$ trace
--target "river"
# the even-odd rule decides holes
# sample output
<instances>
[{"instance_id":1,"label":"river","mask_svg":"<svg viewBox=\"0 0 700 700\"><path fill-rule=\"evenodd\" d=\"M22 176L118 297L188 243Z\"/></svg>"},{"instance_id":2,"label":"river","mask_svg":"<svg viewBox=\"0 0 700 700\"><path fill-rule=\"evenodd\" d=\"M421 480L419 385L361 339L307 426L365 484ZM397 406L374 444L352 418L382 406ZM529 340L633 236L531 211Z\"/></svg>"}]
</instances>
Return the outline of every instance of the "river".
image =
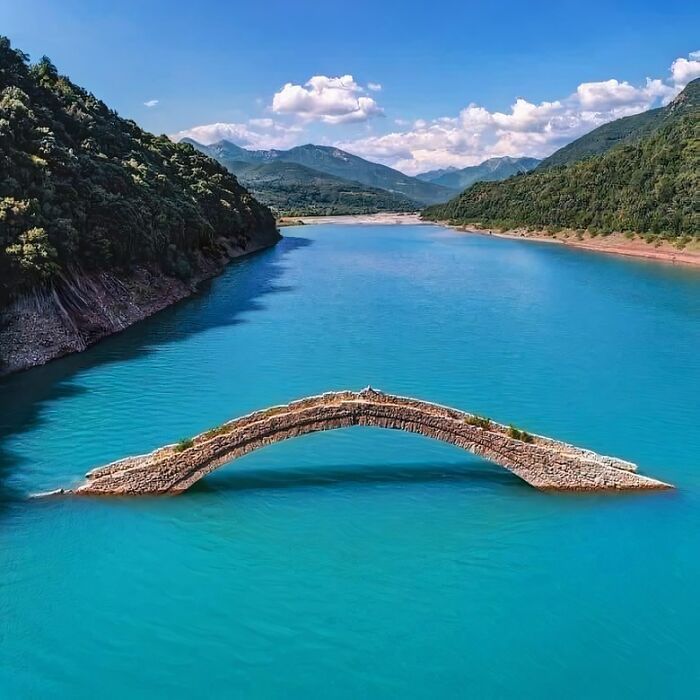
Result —
<instances>
[{"instance_id":1,"label":"river","mask_svg":"<svg viewBox=\"0 0 700 700\"><path fill-rule=\"evenodd\" d=\"M465 235L430 225L321 225L286 228L280 245L235 263L192 298L86 351L0 382L0 695L7 698L236 697L276 698L593 697L690 697L699 686L700 569L700 274L694 270L527 242ZM77 484L87 469L191 435L247 412L327 390L367 386L447 404L636 462L644 473L677 485L675 492L588 495L539 493L513 475L456 448L409 434L370 428L353 428L298 438L259 451L215 472L180 497L124 499L29 499L32 493Z\"/></svg>"}]
</instances>

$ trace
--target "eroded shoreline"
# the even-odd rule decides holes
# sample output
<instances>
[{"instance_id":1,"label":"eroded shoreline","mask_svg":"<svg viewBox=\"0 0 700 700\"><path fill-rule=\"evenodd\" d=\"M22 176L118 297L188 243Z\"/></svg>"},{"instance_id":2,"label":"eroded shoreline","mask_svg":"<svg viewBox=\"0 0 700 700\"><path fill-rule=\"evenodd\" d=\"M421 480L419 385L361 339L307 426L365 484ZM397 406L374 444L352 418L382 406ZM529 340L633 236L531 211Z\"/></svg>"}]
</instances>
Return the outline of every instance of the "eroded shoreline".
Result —
<instances>
[{"instance_id":1,"label":"eroded shoreline","mask_svg":"<svg viewBox=\"0 0 700 700\"><path fill-rule=\"evenodd\" d=\"M578 234L574 231L565 230L557 233L552 233L542 230L530 231L524 228L519 228L502 231L497 231L487 228L480 228L475 225L456 225L445 221L435 222L421 221L425 223L433 223L453 229L461 233L509 239L558 244L584 250L660 262L669 264L700 267L700 242L696 238L681 249L666 240L656 240L649 242L637 236L631 238L621 233L593 236L589 233Z\"/></svg>"},{"instance_id":2,"label":"eroded shoreline","mask_svg":"<svg viewBox=\"0 0 700 700\"><path fill-rule=\"evenodd\" d=\"M184 281L147 268L135 268L129 276L119 276L109 273L98 273L75 280L70 290L71 303L67 303L52 292L38 293L22 297L0 311L0 377L43 365L55 359L85 350L105 338L115 334L195 294L202 283L221 274L230 262L275 245L282 238L277 234L248 244L245 248L229 246L220 258L200 258L197 272L190 280Z\"/></svg>"}]
</instances>

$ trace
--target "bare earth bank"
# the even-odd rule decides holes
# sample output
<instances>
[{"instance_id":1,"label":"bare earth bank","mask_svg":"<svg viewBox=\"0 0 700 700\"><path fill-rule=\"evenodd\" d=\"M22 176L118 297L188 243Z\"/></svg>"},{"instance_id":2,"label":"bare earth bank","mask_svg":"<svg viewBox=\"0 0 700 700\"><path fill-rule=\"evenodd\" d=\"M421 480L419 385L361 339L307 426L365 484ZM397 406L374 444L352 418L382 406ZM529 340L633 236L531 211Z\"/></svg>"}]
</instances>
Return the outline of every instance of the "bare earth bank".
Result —
<instances>
[{"instance_id":1,"label":"bare earth bank","mask_svg":"<svg viewBox=\"0 0 700 700\"><path fill-rule=\"evenodd\" d=\"M556 243L572 247L607 253L649 259L674 264L700 266L700 241L694 239L681 249L666 240L655 240L648 243L644 237L636 236L631 238L621 233L593 236L588 233L578 234L574 231L565 230L555 234L544 231L531 231L521 228L500 232L474 225L468 226L452 225L448 222L433 222L422 220L418 213L392 213L384 212L375 214L303 217L282 217L277 224L281 226L290 226L302 224L390 224L436 224L469 234L478 235L488 235L502 238L525 239L537 242Z\"/></svg>"},{"instance_id":2,"label":"bare earth bank","mask_svg":"<svg viewBox=\"0 0 700 700\"><path fill-rule=\"evenodd\" d=\"M621 233L593 236L589 233L578 234L573 231L565 230L555 234L544 231L531 231L521 228L500 232L489 229L483 229L472 226L455 226L443 221L440 224L468 234L481 235L549 243L556 243L576 248L619 255L641 258L674 264L700 266L700 241L694 239L681 249L668 241L659 239L650 242L639 236L630 237Z\"/></svg>"}]
</instances>

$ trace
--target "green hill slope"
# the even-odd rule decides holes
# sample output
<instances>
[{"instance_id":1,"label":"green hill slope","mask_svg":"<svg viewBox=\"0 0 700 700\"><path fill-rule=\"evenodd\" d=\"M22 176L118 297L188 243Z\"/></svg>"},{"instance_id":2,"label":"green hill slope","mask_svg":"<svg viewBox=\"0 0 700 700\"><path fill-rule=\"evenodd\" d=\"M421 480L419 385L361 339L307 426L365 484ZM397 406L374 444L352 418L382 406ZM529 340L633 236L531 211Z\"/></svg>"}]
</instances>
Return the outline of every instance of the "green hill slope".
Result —
<instances>
[{"instance_id":1,"label":"green hill slope","mask_svg":"<svg viewBox=\"0 0 700 700\"><path fill-rule=\"evenodd\" d=\"M249 151L224 140L208 146L202 146L191 140L184 139L214 157L227 167L233 162L264 163L279 161L298 164L332 176L374 188L383 189L392 194L407 198L422 205L446 201L456 193L456 189L420 180L383 165L371 162L336 148L309 144L286 150Z\"/></svg>"},{"instance_id":2,"label":"green hill slope","mask_svg":"<svg viewBox=\"0 0 700 700\"><path fill-rule=\"evenodd\" d=\"M18 293L70 279L82 271L127 270L136 265L146 265L183 278L194 272L200 255L220 257L228 245L243 249L276 239L275 223L270 210L258 203L222 166L186 145L175 145L165 136L158 137L143 131L133 122L121 118L98 99L59 74L47 58L30 67L24 54L12 49L8 40L0 37L0 306Z\"/></svg>"},{"instance_id":3,"label":"green hill slope","mask_svg":"<svg viewBox=\"0 0 700 700\"><path fill-rule=\"evenodd\" d=\"M279 215L311 216L316 215L365 214L386 211L415 211L420 207L417 203L405 196L326 174L296 163L277 161L262 163L246 163L233 161L226 165L254 195L260 201L271 207Z\"/></svg>"},{"instance_id":4,"label":"green hill slope","mask_svg":"<svg viewBox=\"0 0 700 700\"><path fill-rule=\"evenodd\" d=\"M371 162L336 148L323 146L305 145L287 150L283 156L284 160L301 164L326 173L404 195L420 203L425 204L447 201L454 194L454 190L437 184L423 182L384 165Z\"/></svg>"},{"instance_id":5,"label":"green hill slope","mask_svg":"<svg viewBox=\"0 0 700 700\"><path fill-rule=\"evenodd\" d=\"M497 183L478 183L445 205L429 207L424 212L424 218L511 228L517 226L577 228L598 232L623 231L661 233L672 236L700 234L700 110L694 100L700 80L692 82L667 111L662 124L648 136L621 144L601 155L591 157L564 167L541 169Z\"/></svg>"},{"instance_id":6,"label":"green hill slope","mask_svg":"<svg viewBox=\"0 0 700 700\"><path fill-rule=\"evenodd\" d=\"M414 211L420 208L420 204L403 195L365 185L319 171L297 163L283 160L279 157L280 151L249 151L226 141L207 146L186 140L203 152L216 159L238 178L254 195L258 200L271 207L277 215L308 216L318 215L365 214L386 211Z\"/></svg>"},{"instance_id":7,"label":"green hill slope","mask_svg":"<svg viewBox=\"0 0 700 700\"><path fill-rule=\"evenodd\" d=\"M565 146L543 160L539 166L540 170L570 164L591 156L599 155L623 143L628 143L645 137L664 124L666 120L672 118L679 113L700 106L700 80L695 80L688 84L683 92L667 106L616 120L603 125Z\"/></svg>"},{"instance_id":8,"label":"green hill slope","mask_svg":"<svg viewBox=\"0 0 700 700\"><path fill-rule=\"evenodd\" d=\"M472 166L461 169L452 168L428 172L417 176L419 179L441 185L456 190L462 190L479 181L497 181L506 179L514 175L530 171L537 167L540 161L534 158L524 157L517 158L507 156L489 159L476 166Z\"/></svg>"}]
</instances>

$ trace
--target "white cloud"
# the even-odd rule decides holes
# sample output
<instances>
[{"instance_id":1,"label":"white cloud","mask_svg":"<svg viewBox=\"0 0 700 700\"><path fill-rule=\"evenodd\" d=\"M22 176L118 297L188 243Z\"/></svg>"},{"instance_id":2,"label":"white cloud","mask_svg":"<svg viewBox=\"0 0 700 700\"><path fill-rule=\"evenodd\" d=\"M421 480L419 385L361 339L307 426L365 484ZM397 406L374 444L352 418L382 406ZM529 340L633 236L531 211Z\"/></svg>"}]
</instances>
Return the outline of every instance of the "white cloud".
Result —
<instances>
[{"instance_id":1,"label":"white cloud","mask_svg":"<svg viewBox=\"0 0 700 700\"><path fill-rule=\"evenodd\" d=\"M338 124L365 121L373 117L382 115L383 111L374 99L363 94L367 91L355 81L352 75L333 77L318 75L309 79L304 86L288 83L278 92L273 95L272 111L279 114L295 115L309 121L315 120L330 124Z\"/></svg>"},{"instance_id":2,"label":"white cloud","mask_svg":"<svg viewBox=\"0 0 700 700\"><path fill-rule=\"evenodd\" d=\"M547 127L556 116L561 113L562 105L560 101L550 102L542 102L538 105L533 104L522 98L517 98L509 114L497 112L493 113L492 118L494 124L504 130L519 132L526 132L539 131ZM485 117L481 117L481 123L485 123Z\"/></svg>"},{"instance_id":3,"label":"white cloud","mask_svg":"<svg viewBox=\"0 0 700 700\"><path fill-rule=\"evenodd\" d=\"M673 82L678 85L683 85L700 76L700 52L692 52L687 59L682 57L675 60L672 65L671 70Z\"/></svg>"},{"instance_id":4,"label":"white cloud","mask_svg":"<svg viewBox=\"0 0 700 700\"><path fill-rule=\"evenodd\" d=\"M190 138L200 143L207 145L223 140L228 140L242 147L253 149L288 148L295 144L302 129L296 125L288 126L277 123L272 119L262 118L264 119L251 119L246 123L218 123L196 126L171 135L171 140L178 141L184 138Z\"/></svg>"},{"instance_id":5,"label":"white cloud","mask_svg":"<svg viewBox=\"0 0 700 700\"><path fill-rule=\"evenodd\" d=\"M248 120L248 124L254 127L264 128L265 129L274 128L275 124L273 120L269 118L255 118Z\"/></svg>"},{"instance_id":6,"label":"white cloud","mask_svg":"<svg viewBox=\"0 0 700 700\"><path fill-rule=\"evenodd\" d=\"M376 159L410 173L448 166L464 167L478 163L488 158L506 155L544 157L563 145L606 122L643 111L668 102L691 80L700 75L700 52L693 52L686 58L677 58L670 67L670 79L647 79L641 87L615 79L582 83L568 96L557 100L534 103L519 96L506 112L490 111L476 104L470 104L455 117L446 117L430 120L416 119L410 128L379 136L372 136L336 143L339 147L372 159ZM405 128L407 123L397 119L394 123Z\"/></svg>"},{"instance_id":7,"label":"white cloud","mask_svg":"<svg viewBox=\"0 0 700 700\"><path fill-rule=\"evenodd\" d=\"M152 108L158 105L160 100L156 99L152 99L142 103L148 108Z\"/></svg>"},{"instance_id":8,"label":"white cloud","mask_svg":"<svg viewBox=\"0 0 700 700\"><path fill-rule=\"evenodd\" d=\"M580 84L577 89L578 101L583 109L598 111L608 111L618 107L629 109L640 107L640 110L646 109L648 104L659 98L663 100L668 99L675 95L676 91L674 87L665 84L659 79L654 80L647 78L645 85L638 88L625 81L621 82L614 79L604 81Z\"/></svg>"},{"instance_id":9,"label":"white cloud","mask_svg":"<svg viewBox=\"0 0 700 700\"><path fill-rule=\"evenodd\" d=\"M673 60L667 79L649 78L641 85L615 79L580 83L570 95L549 101L533 102L519 96L506 111L492 111L472 102L456 115L430 119L394 119L395 131L381 135L370 135L350 140L332 141L319 134L320 141L393 166L410 173L448 166L462 167L479 163L487 158L507 155L544 157L563 145L606 122L667 103L691 80L700 76L700 50ZM224 138L245 147L257 149L288 148L310 137L304 132L311 122L334 125L368 121L373 117L383 115L383 111L367 91L378 92L382 87L377 83L358 84L352 75L329 77L313 76L304 86L287 83L274 95L270 109L275 118L261 117L238 123L218 123L196 126L173 135L175 141L187 136L208 145ZM155 107L157 99L144 104Z\"/></svg>"}]
</instances>

